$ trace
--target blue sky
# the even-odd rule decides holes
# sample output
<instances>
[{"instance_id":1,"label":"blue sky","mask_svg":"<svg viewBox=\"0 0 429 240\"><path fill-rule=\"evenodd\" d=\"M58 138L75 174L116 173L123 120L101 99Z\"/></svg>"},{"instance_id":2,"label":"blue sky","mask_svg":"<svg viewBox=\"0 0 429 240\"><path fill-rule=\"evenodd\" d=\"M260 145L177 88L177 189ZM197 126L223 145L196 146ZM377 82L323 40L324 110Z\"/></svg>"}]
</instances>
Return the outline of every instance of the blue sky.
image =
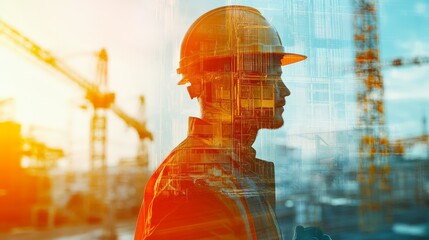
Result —
<instances>
[{"instance_id":1,"label":"blue sky","mask_svg":"<svg viewBox=\"0 0 429 240\"><path fill-rule=\"evenodd\" d=\"M424 115L429 116L429 64L422 66L413 66L398 68L388 68L383 71L385 86L385 99L387 115L387 119L392 137L397 136L416 135L421 134L422 129L421 124L421 120ZM400 0L384 0L380 2L380 48L382 59L391 59L397 57L411 58L417 56L429 56L429 1L417 0L402 1Z\"/></svg>"}]
</instances>

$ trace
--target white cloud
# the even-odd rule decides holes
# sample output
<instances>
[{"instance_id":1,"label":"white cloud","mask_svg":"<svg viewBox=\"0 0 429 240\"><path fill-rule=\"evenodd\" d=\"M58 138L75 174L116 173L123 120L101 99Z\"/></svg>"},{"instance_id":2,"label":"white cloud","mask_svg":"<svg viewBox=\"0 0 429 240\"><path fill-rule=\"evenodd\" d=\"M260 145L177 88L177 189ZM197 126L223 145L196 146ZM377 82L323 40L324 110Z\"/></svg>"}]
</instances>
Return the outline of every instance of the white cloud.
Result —
<instances>
[{"instance_id":1,"label":"white cloud","mask_svg":"<svg viewBox=\"0 0 429 240\"><path fill-rule=\"evenodd\" d=\"M399 99L403 100L410 99L428 99L429 97L427 90L429 87L429 64L427 63L419 66L415 65L411 65L387 69L383 72L385 87L385 99ZM427 43L422 40L412 39L414 40L401 41L396 43L397 47L407 53L407 56L404 56L404 59L410 59L419 56L429 56L429 47Z\"/></svg>"},{"instance_id":2,"label":"white cloud","mask_svg":"<svg viewBox=\"0 0 429 240\"><path fill-rule=\"evenodd\" d=\"M429 46L427 42L426 41L413 39L414 40L399 41L396 43L397 47L403 50L407 51L407 53L411 56L420 56L424 54L427 55L429 55Z\"/></svg>"},{"instance_id":3,"label":"white cloud","mask_svg":"<svg viewBox=\"0 0 429 240\"><path fill-rule=\"evenodd\" d=\"M425 3L421 2L417 2L414 6L414 10L417 15L423 16L427 16L426 14L428 11L428 7Z\"/></svg>"},{"instance_id":4,"label":"white cloud","mask_svg":"<svg viewBox=\"0 0 429 240\"><path fill-rule=\"evenodd\" d=\"M406 66L394 69L388 71L384 74L385 90L385 99L404 99L429 99L429 96L426 89L429 89L429 79L426 77L429 76L429 65L416 67L417 66Z\"/></svg>"},{"instance_id":5,"label":"white cloud","mask_svg":"<svg viewBox=\"0 0 429 240\"><path fill-rule=\"evenodd\" d=\"M385 87L385 98L390 100L399 99L403 100L412 99L428 99L429 97L427 90L429 87L428 75L429 77L429 63L424 65L411 65L387 69L383 72ZM399 51L407 54L403 59L410 59L419 56L429 56L429 47L427 43L421 39L412 39L414 40L397 41L396 45Z\"/></svg>"}]
</instances>

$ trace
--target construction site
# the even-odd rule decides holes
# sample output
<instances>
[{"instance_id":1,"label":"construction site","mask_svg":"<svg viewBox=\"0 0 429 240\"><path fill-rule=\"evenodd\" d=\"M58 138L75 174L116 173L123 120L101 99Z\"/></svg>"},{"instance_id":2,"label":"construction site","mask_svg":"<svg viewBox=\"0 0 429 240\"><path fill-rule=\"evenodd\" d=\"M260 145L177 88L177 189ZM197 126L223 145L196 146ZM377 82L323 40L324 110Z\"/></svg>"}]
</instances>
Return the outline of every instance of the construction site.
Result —
<instances>
[{"instance_id":1,"label":"construction site","mask_svg":"<svg viewBox=\"0 0 429 240\"><path fill-rule=\"evenodd\" d=\"M276 27L287 51L304 53L309 58L302 64L283 68L283 80L291 92L283 116L286 124L277 131L261 131L254 145L258 158L273 161L276 167L276 213L284 239L292 239L295 225L318 226L333 239L361 240L380 239L429 239L429 79L429 2L418 0L407 1L393 0L237 0L213 1L189 0L95 1L4 1L0 0L0 239L134 239L135 226L148 179L172 149L186 137L188 117L200 115L197 103L188 99L187 91L177 86L180 44L187 29L196 18L211 9L225 5L243 5L255 7Z\"/></svg>"}]
</instances>

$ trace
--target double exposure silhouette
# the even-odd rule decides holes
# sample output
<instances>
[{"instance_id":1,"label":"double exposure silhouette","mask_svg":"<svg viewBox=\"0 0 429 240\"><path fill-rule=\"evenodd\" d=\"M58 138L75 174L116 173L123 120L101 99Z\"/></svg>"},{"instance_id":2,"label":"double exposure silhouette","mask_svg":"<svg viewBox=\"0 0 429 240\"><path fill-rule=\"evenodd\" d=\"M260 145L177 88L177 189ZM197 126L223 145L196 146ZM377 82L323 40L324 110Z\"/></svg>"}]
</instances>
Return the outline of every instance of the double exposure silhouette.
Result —
<instances>
[{"instance_id":1,"label":"double exposure silhouette","mask_svg":"<svg viewBox=\"0 0 429 240\"><path fill-rule=\"evenodd\" d=\"M282 66L303 60L307 57L297 54L285 53L279 36L276 30L256 9L243 6L226 6L209 11L196 20L186 34L182 43L180 66L177 72L183 76L179 84L188 84L188 90L191 98L197 98L201 107L201 118L190 118L188 136L181 144L176 147L159 167L148 182L136 229L135 239L280 239L281 235L275 215L275 196L274 163L255 158L255 151L252 147L259 129L265 128L274 129L281 127L284 123L282 116L286 102L285 97L289 96L290 92L281 79Z\"/></svg>"}]
</instances>

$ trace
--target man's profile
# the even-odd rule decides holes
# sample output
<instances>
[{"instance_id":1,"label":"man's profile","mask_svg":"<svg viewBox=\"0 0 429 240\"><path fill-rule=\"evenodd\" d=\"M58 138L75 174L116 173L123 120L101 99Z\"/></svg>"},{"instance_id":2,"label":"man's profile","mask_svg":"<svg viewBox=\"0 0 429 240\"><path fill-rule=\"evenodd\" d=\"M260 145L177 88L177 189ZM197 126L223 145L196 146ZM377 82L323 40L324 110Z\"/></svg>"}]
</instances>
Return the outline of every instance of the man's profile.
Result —
<instances>
[{"instance_id":1,"label":"man's profile","mask_svg":"<svg viewBox=\"0 0 429 240\"><path fill-rule=\"evenodd\" d=\"M188 90L191 98L197 98L201 108L201 118L190 117L189 124L188 137L172 151L151 177L146 187L144 199L137 223L135 239L282 239L275 214L275 188L273 163L257 159L252 145L260 128L277 129L284 124L282 115L286 102L285 97L289 96L290 92L281 79L282 66L304 60L305 56L297 54L285 53L281 40L275 28L254 8L243 6L226 6L209 11L196 20L186 34L182 42L180 66L177 72L183 76L179 84L188 84Z\"/></svg>"}]
</instances>

